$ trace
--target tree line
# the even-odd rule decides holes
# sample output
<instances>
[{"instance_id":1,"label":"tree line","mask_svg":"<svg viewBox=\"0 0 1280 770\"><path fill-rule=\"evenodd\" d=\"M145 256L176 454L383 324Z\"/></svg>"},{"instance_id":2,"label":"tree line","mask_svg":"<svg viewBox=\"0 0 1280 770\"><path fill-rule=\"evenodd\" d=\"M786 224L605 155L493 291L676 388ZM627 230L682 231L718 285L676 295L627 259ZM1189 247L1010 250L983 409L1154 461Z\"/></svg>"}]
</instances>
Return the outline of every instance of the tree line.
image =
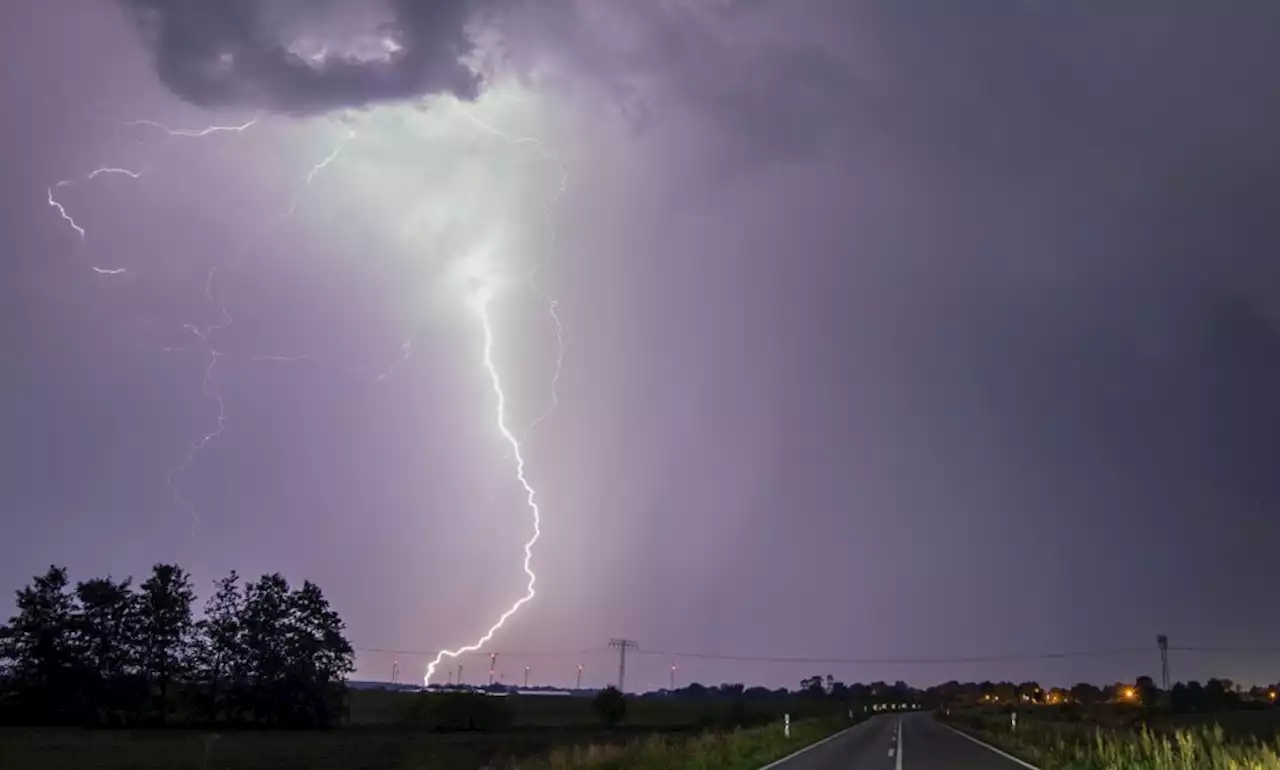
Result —
<instances>
[{"instance_id":1,"label":"tree line","mask_svg":"<svg viewBox=\"0 0 1280 770\"><path fill-rule=\"evenodd\" d=\"M1106 704L1164 710L1180 713L1201 713L1272 707L1276 704L1276 685L1244 688L1226 678L1211 678L1203 684L1196 681L1174 683L1167 691L1160 688L1150 676L1139 676L1132 681L1100 686L1088 683L1079 683L1067 688L1057 687L1043 688L1036 682L1013 683L1007 682L960 683L953 681L923 691L926 697L936 702L955 704L992 704L1015 705L1021 703L1064 706L1090 706Z\"/></svg>"},{"instance_id":2,"label":"tree line","mask_svg":"<svg viewBox=\"0 0 1280 770\"><path fill-rule=\"evenodd\" d=\"M815 675L802 680L798 692L816 698L867 704L913 704L935 707L954 705L1008 705L1091 706L1108 704L1162 709L1178 713L1202 713L1276 706L1278 685L1242 687L1228 679L1212 678L1202 684L1196 681L1174 683L1167 692L1157 686L1151 676L1138 676L1130 683L1120 682L1101 686L1083 682L1069 687L1043 687L1036 681L1012 682L1008 681L960 682L953 680L924 689L914 688L901 681L890 684L882 681L846 685L829 675L825 677ZM701 685L692 685L689 689L696 690Z\"/></svg>"},{"instance_id":3,"label":"tree line","mask_svg":"<svg viewBox=\"0 0 1280 770\"><path fill-rule=\"evenodd\" d=\"M781 701L798 698L807 703L825 702L860 707L889 706L935 708L972 705L1006 706L1035 705L1071 707L1110 704L1118 706L1165 710L1177 713L1204 713L1280 706L1277 700L1280 685L1242 687L1228 679L1212 678L1202 684L1195 681L1175 683L1166 691L1157 686L1150 676L1139 676L1129 683L1121 682L1101 686L1088 683L1078 683L1070 687L1043 687L1036 681L1013 682L1009 681L959 682L954 680L922 689L913 687L902 681L846 684L829 675L813 675L802 679L796 690L749 687L739 684L704 685L696 682L674 691L661 690L642 697L672 697L696 699L743 699L749 702Z\"/></svg>"},{"instance_id":4,"label":"tree line","mask_svg":"<svg viewBox=\"0 0 1280 770\"><path fill-rule=\"evenodd\" d=\"M110 725L213 724L298 727L333 725L342 717L346 676L354 670L354 651L344 635L344 623L315 584L308 581L295 589L277 572L247 583L234 571L217 582L198 619L194 611L196 597L189 574L178 565L158 564L136 588L132 579L95 578L71 584L66 568L54 565L17 592L16 613L0 630L0 721L8 723Z\"/></svg>"}]
</instances>

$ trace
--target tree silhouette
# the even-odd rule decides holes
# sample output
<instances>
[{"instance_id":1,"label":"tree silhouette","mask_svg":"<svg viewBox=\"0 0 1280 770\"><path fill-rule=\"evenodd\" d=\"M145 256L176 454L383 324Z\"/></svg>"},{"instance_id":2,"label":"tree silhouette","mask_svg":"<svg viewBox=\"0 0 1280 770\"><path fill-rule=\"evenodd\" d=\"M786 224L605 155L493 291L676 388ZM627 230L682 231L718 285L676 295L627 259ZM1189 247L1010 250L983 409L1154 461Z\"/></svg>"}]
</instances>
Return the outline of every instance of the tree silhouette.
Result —
<instances>
[{"instance_id":1,"label":"tree silhouette","mask_svg":"<svg viewBox=\"0 0 1280 770\"><path fill-rule=\"evenodd\" d=\"M1078 683L1070 689L1070 696L1074 701L1083 705L1090 705L1101 703L1105 698L1103 691L1097 686L1087 683Z\"/></svg>"},{"instance_id":2,"label":"tree silhouette","mask_svg":"<svg viewBox=\"0 0 1280 770\"><path fill-rule=\"evenodd\" d=\"M295 713L301 713L309 724L328 724L338 714L341 698L335 699L335 686L342 682L354 669L353 661L354 651L343 634L344 624L340 617L331 607L316 584L305 581L302 588L289 594L286 608L288 615L284 643L287 661L286 682L290 684Z\"/></svg>"},{"instance_id":3,"label":"tree silhouette","mask_svg":"<svg viewBox=\"0 0 1280 770\"><path fill-rule=\"evenodd\" d=\"M248 678L249 700L255 722L275 722L284 710L284 702L288 697L284 686L287 673L288 653L283 632L289 619L289 588L286 580L278 573L262 576L257 582L246 585L241 620L243 647Z\"/></svg>"},{"instance_id":4,"label":"tree silhouette","mask_svg":"<svg viewBox=\"0 0 1280 770\"><path fill-rule=\"evenodd\" d=\"M820 675L814 675L801 680L800 685L800 689L803 694L816 698L825 696L826 692L824 688L824 678Z\"/></svg>"},{"instance_id":5,"label":"tree silhouette","mask_svg":"<svg viewBox=\"0 0 1280 770\"><path fill-rule=\"evenodd\" d=\"M43 576L36 577L28 586L17 591L17 614L11 618L0 641L0 656L6 660L11 694L7 699L15 716L28 721L61 721L72 717L74 709L66 697L66 692L76 692L76 671L77 655L74 631L74 600L69 591L66 568L51 566Z\"/></svg>"},{"instance_id":6,"label":"tree silhouette","mask_svg":"<svg viewBox=\"0 0 1280 770\"><path fill-rule=\"evenodd\" d=\"M1152 678L1146 675L1138 677L1135 681L1135 687L1138 699L1141 704L1148 707L1156 705L1159 701L1161 692L1154 682Z\"/></svg>"},{"instance_id":7,"label":"tree silhouette","mask_svg":"<svg viewBox=\"0 0 1280 770\"><path fill-rule=\"evenodd\" d=\"M136 622L136 606L130 578L116 583L110 577L90 579L77 584L75 591L78 607L73 607L71 623L75 647L75 672L84 716L94 722L115 722L121 719L124 712L131 710L134 700L131 684L138 667L140 639Z\"/></svg>"},{"instance_id":8,"label":"tree silhouette","mask_svg":"<svg viewBox=\"0 0 1280 770\"><path fill-rule=\"evenodd\" d=\"M194 654L195 676L206 688L203 712L211 721L219 721L225 718L235 722L238 718L239 703L236 698L237 691L245 682L245 652L242 634L242 616L244 612L244 596L239 584L239 575L233 570L228 576L216 581L216 590L206 603L203 616L196 624L197 633Z\"/></svg>"},{"instance_id":9,"label":"tree silhouette","mask_svg":"<svg viewBox=\"0 0 1280 770\"><path fill-rule=\"evenodd\" d=\"M610 727L617 725L625 718L627 707L626 700L622 692L615 687L609 686L599 692L593 700L592 707L601 720Z\"/></svg>"},{"instance_id":10,"label":"tree silhouette","mask_svg":"<svg viewBox=\"0 0 1280 770\"><path fill-rule=\"evenodd\" d=\"M151 577L142 584L137 599L137 630L140 646L140 670L146 684L147 700L151 700L154 693L158 700L160 722L166 722L169 711L170 687L174 681L188 676L192 670L194 649L192 607L194 596L189 576L177 565L158 564L153 569Z\"/></svg>"},{"instance_id":11,"label":"tree silhouette","mask_svg":"<svg viewBox=\"0 0 1280 770\"><path fill-rule=\"evenodd\" d=\"M294 592L280 574L266 575L242 589L235 573L219 581L199 623L192 621L193 592L188 575L177 565L158 565L136 592L130 579L94 578L79 583L70 591L66 569L53 567L17 592L17 613L0 631L0 717L7 721L109 724L170 721L176 703L186 702L185 718L208 722L252 722L264 725L322 726L334 723L341 713L345 677L353 671L353 650L344 635L344 624L315 584L308 582Z\"/></svg>"}]
</instances>

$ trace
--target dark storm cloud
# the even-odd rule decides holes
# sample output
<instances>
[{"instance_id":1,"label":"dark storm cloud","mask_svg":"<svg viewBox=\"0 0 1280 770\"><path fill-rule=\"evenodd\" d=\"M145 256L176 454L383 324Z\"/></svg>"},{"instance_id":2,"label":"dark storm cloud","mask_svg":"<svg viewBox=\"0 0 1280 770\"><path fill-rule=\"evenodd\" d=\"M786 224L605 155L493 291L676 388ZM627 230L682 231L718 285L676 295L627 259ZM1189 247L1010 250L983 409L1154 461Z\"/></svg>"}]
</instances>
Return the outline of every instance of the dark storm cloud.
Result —
<instances>
[{"instance_id":1,"label":"dark storm cloud","mask_svg":"<svg viewBox=\"0 0 1280 770\"><path fill-rule=\"evenodd\" d=\"M119 0L152 51L157 74L166 87L182 99L203 107L251 107L293 114L309 114L446 92L468 100L477 96L481 85L480 78L458 61L473 48L465 26L486 3L482 0L390 0L392 18L383 31L402 48L379 62L334 55L317 64L290 51L269 19L264 2L255 0ZM323 4L314 4L307 10L318 11Z\"/></svg>"}]
</instances>

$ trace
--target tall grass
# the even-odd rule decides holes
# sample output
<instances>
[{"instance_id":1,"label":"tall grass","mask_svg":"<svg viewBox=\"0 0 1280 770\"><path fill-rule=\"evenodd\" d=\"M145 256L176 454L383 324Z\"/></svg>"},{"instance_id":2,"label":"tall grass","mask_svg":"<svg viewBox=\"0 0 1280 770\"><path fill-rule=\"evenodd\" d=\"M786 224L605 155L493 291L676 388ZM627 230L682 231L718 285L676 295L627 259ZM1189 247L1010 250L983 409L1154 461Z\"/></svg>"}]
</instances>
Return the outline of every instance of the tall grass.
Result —
<instances>
[{"instance_id":1,"label":"tall grass","mask_svg":"<svg viewBox=\"0 0 1280 770\"><path fill-rule=\"evenodd\" d=\"M1045 770L1280 770L1280 741L1264 742L1255 739L1229 740L1220 726L1168 731L1155 731L1145 726L1135 730L1113 730L1081 726L1063 730L1063 725L1035 724L1020 725L1015 732L986 720L966 721L959 725L968 732Z\"/></svg>"},{"instance_id":2,"label":"tall grass","mask_svg":"<svg viewBox=\"0 0 1280 770\"><path fill-rule=\"evenodd\" d=\"M723 732L711 732L689 737L655 735L623 745L592 745L558 749L545 759L524 762L511 766L516 770L713 770L754 770L848 726L848 720L813 719L793 723L790 738L784 736L781 724Z\"/></svg>"}]
</instances>

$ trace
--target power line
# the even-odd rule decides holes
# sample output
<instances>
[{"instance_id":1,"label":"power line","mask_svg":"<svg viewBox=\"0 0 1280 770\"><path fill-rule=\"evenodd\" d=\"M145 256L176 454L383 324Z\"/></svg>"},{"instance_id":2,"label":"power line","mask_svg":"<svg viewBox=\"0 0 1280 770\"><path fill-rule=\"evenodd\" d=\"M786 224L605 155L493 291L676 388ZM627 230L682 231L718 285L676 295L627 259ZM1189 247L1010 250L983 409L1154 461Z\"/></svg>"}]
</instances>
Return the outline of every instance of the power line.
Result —
<instances>
[{"instance_id":1,"label":"power line","mask_svg":"<svg viewBox=\"0 0 1280 770\"><path fill-rule=\"evenodd\" d=\"M1169 647L1170 650L1182 652L1214 654L1266 655L1280 655L1280 648L1276 647L1222 647L1193 646L1189 647Z\"/></svg>"},{"instance_id":2,"label":"power line","mask_svg":"<svg viewBox=\"0 0 1280 770\"><path fill-rule=\"evenodd\" d=\"M543 650L539 651L499 650L493 653L502 656L543 657L575 656L605 653L609 651L604 648L593 648L589 649L556 651ZM431 656L438 654L439 650L414 650L357 646L352 649L357 652L404 655ZM473 653L477 655L489 655L488 651Z\"/></svg>"},{"instance_id":3,"label":"power line","mask_svg":"<svg viewBox=\"0 0 1280 770\"><path fill-rule=\"evenodd\" d=\"M633 654L674 658L756 663L791 664L853 664L870 665L990 663L1051 660L1094 657L1115 657L1131 655L1151 655L1150 647L1125 647L1070 650L1035 653L1005 653L969 656L915 657L835 657L756 655L664 650L631 647ZM1280 647L1175 646L1171 645L1167 649L1172 652L1195 654L1280 655ZM506 657L556 657L598 655L610 653L610 649L602 647L568 650L500 650L493 653ZM373 647L354 647L355 652L403 655L431 656L437 654L437 650L415 650Z\"/></svg>"},{"instance_id":4,"label":"power line","mask_svg":"<svg viewBox=\"0 0 1280 770\"><path fill-rule=\"evenodd\" d=\"M618 649L619 653L619 670L617 688L619 692L625 692L624 687L626 663L626 654L628 650L639 650L638 643L634 640L619 638L612 638L609 643L609 647Z\"/></svg>"},{"instance_id":5,"label":"power line","mask_svg":"<svg viewBox=\"0 0 1280 770\"><path fill-rule=\"evenodd\" d=\"M668 651L641 649L638 654L709 660L717 660L742 662L804 664L948 664L1027 661L1063 659L1082 657L1097 657L1150 654L1149 647L1127 647L1121 648L1064 651L1033 654L1002 654L978 656L938 657L896 657L892 658L850 657L764 656Z\"/></svg>"}]
</instances>

